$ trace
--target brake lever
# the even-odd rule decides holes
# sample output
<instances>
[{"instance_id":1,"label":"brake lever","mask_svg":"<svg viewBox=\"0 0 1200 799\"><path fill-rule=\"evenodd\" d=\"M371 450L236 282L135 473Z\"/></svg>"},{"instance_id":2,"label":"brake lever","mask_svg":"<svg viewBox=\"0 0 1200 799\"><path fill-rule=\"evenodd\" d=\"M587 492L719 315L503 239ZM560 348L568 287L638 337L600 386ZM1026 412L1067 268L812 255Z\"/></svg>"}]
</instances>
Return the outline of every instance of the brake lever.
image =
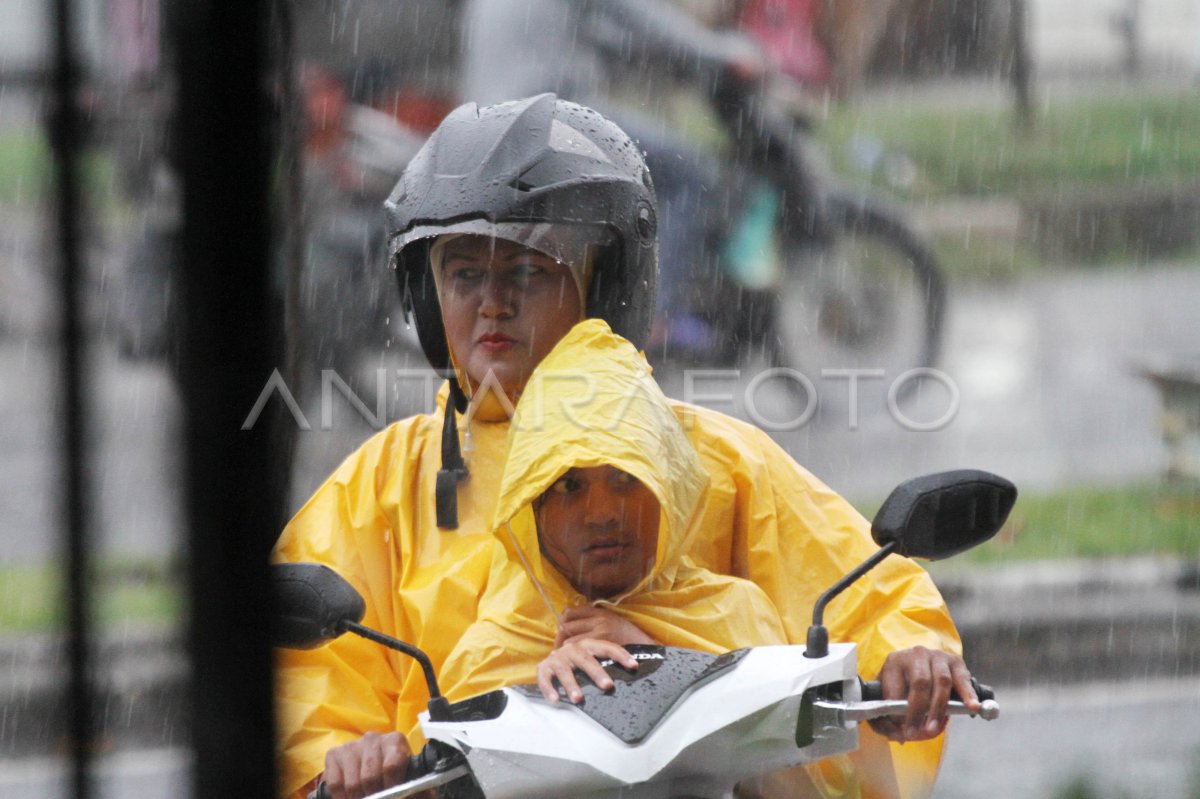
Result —
<instances>
[{"instance_id":1,"label":"brake lever","mask_svg":"<svg viewBox=\"0 0 1200 799\"><path fill-rule=\"evenodd\" d=\"M908 713L908 700L839 701L819 699L813 702L813 707L832 715L835 723L843 726L886 716L902 716ZM945 715L957 715L978 716L989 721L998 718L1000 711L999 704L993 699L987 699L982 702L978 713L972 713L962 701L949 701L945 710Z\"/></svg>"},{"instance_id":2,"label":"brake lever","mask_svg":"<svg viewBox=\"0 0 1200 799\"><path fill-rule=\"evenodd\" d=\"M419 778L367 796L365 799L401 799L431 788L435 788L471 773L468 765L464 762L445 771L431 773Z\"/></svg>"},{"instance_id":3,"label":"brake lever","mask_svg":"<svg viewBox=\"0 0 1200 799\"><path fill-rule=\"evenodd\" d=\"M408 781L376 793L371 794L364 799L401 799L426 790L440 786L459 778L470 774L469 766L464 762L440 772L432 772L414 780ZM328 789L325 783L321 782L316 790L309 794L308 799L329 799Z\"/></svg>"}]
</instances>

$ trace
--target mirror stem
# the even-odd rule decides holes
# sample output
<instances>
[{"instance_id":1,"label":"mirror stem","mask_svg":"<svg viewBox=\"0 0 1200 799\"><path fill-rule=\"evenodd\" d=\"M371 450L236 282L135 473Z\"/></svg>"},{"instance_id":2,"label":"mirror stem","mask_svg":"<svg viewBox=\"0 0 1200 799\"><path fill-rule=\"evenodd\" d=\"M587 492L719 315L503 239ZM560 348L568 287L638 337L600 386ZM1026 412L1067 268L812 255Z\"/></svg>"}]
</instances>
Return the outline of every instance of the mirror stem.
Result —
<instances>
[{"instance_id":1,"label":"mirror stem","mask_svg":"<svg viewBox=\"0 0 1200 799\"><path fill-rule=\"evenodd\" d=\"M435 721L445 721L451 718L448 701L441 695L434 669L427 655L419 649L395 638L376 631L350 620L341 623L342 631L351 632L364 638L383 645L407 655L416 660L421 665L430 695L429 710L431 719Z\"/></svg>"},{"instance_id":2,"label":"mirror stem","mask_svg":"<svg viewBox=\"0 0 1200 799\"><path fill-rule=\"evenodd\" d=\"M854 582L877 565L898 548L898 542L892 539L865 561L853 570L820 596L814 605L812 626L808 629L805 653L806 658L821 658L828 656L828 632L823 623L823 616L826 605Z\"/></svg>"}]
</instances>

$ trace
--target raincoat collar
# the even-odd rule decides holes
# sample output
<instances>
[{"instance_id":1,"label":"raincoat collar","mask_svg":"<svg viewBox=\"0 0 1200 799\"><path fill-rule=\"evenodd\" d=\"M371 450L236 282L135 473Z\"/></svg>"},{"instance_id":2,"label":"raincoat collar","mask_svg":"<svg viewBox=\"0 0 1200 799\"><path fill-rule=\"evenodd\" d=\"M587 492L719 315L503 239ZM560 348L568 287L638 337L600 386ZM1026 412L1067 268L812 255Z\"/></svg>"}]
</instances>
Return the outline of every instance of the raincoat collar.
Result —
<instances>
[{"instance_id":1,"label":"raincoat collar","mask_svg":"<svg viewBox=\"0 0 1200 799\"><path fill-rule=\"evenodd\" d=\"M468 397L468 403L467 412L458 414L460 421L463 425L474 422L490 423L502 423L510 421L513 410L513 404L505 397L497 396L498 388L495 392L476 393L475 397ZM435 400L439 417L444 413L446 404L449 400L450 381L444 381L436 395Z\"/></svg>"}]
</instances>

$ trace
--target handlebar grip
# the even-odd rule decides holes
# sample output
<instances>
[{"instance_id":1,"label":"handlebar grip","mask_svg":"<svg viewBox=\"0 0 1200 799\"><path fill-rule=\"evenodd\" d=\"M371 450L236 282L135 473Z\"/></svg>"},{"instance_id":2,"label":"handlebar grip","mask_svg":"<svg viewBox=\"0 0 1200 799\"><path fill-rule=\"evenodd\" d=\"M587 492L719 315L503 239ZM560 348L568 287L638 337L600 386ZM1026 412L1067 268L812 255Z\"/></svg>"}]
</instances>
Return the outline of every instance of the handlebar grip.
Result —
<instances>
[{"instance_id":1,"label":"handlebar grip","mask_svg":"<svg viewBox=\"0 0 1200 799\"><path fill-rule=\"evenodd\" d=\"M884 699L881 681L862 681L862 701L876 701ZM972 677L971 684L980 702L995 699L995 690L990 686L979 683L977 679ZM962 701L956 690L951 693L951 701Z\"/></svg>"},{"instance_id":2,"label":"handlebar grip","mask_svg":"<svg viewBox=\"0 0 1200 799\"><path fill-rule=\"evenodd\" d=\"M980 683L973 677L971 681L973 689L974 689L978 699L982 702L988 700L995 700L995 690L990 686ZM958 699L956 692L951 698Z\"/></svg>"},{"instance_id":3,"label":"handlebar grip","mask_svg":"<svg viewBox=\"0 0 1200 799\"><path fill-rule=\"evenodd\" d=\"M406 781L410 781L418 779L432 773L440 758L435 746L427 745L418 752L410 757L405 777Z\"/></svg>"},{"instance_id":4,"label":"handlebar grip","mask_svg":"<svg viewBox=\"0 0 1200 799\"><path fill-rule=\"evenodd\" d=\"M419 752L409 757L407 770L405 774L405 780L410 781L418 779L432 773L441 756L436 746L427 745ZM309 793L307 799L332 799L326 783L322 779L316 790Z\"/></svg>"}]
</instances>

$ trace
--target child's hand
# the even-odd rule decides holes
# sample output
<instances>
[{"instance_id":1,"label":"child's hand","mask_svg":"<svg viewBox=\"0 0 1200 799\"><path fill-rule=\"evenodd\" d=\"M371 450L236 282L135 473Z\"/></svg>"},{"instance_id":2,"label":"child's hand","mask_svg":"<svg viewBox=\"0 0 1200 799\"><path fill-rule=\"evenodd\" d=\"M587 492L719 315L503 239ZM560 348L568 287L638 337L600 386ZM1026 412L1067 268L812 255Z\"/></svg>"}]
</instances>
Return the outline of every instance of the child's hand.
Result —
<instances>
[{"instance_id":1,"label":"child's hand","mask_svg":"<svg viewBox=\"0 0 1200 799\"><path fill-rule=\"evenodd\" d=\"M629 644L653 644L657 643L634 624L611 610L588 605L588 606L569 607L561 614L555 646L560 647L567 643L588 639L593 639L622 645Z\"/></svg>"},{"instance_id":2,"label":"child's hand","mask_svg":"<svg viewBox=\"0 0 1200 799\"><path fill-rule=\"evenodd\" d=\"M610 642L591 639L582 639L557 648L537 666L537 683L544 697L551 702L557 702L560 696L554 686L555 679L562 685L572 703L579 704L583 699L583 694L574 674L574 669L581 669L603 692L613 689L613 681L599 664L599 658L609 658L631 670L637 670L637 661L621 646Z\"/></svg>"}]
</instances>

